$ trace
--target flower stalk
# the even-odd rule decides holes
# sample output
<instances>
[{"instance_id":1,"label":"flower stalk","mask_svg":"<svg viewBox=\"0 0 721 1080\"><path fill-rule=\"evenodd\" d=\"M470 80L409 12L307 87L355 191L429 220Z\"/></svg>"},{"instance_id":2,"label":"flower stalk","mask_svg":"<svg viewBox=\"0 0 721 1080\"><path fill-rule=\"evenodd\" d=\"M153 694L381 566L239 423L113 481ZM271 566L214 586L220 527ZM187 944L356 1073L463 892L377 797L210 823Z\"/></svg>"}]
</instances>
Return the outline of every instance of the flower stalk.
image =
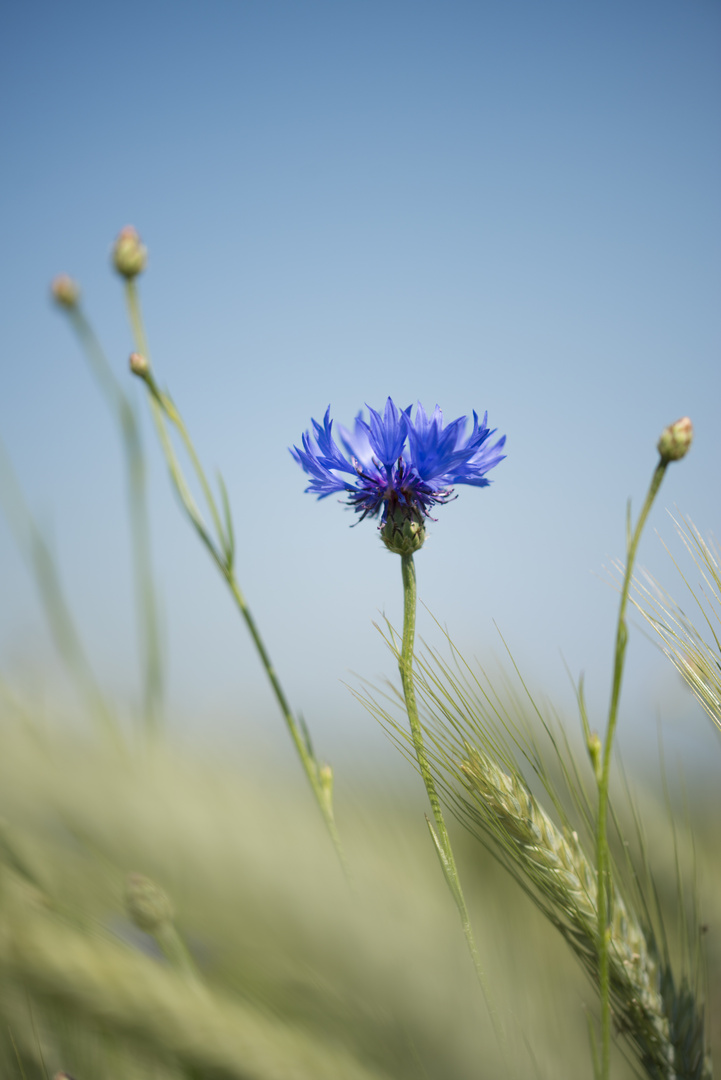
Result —
<instances>
[{"instance_id":1,"label":"flower stalk","mask_svg":"<svg viewBox=\"0 0 721 1080\"><path fill-rule=\"evenodd\" d=\"M496 1034L500 1039L502 1034L498 1017L492 999L476 943L439 797L425 748L423 734L416 701L413 672L413 663L417 600L417 587L413 552L401 555L401 563L404 599L404 614L402 648L399 660L399 667L408 718L417 761L430 803L435 825L426 817L428 828L436 850L444 877L457 908L465 938Z\"/></svg>"},{"instance_id":2,"label":"flower stalk","mask_svg":"<svg viewBox=\"0 0 721 1080\"><path fill-rule=\"evenodd\" d=\"M4 446L0 441L0 499L18 543L31 563L50 630L60 656L73 677L91 716L119 750L123 744L116 715L98 683L64 592L59 569L51 548L27 505Z\"/></svg>"},{"instance_id":3,"label":"flower stalk","mask_svg":"<svg viewBox=\"0 0 721 1080\"><path fill-rule=\"evenodd\" d=\"M599 962L599 982L601 1005L601 1055L599 1080L609 1080L610 1072L611 1025L611 984L609 955L610 921L613 916L613 887L608 840L608 809L611 756L616 727L628 637L626 614L635 558L642 531L669 464L684 457L691 445L693 430L690 420L683 418L665 429L658 443L659 461L654 471L635 529L631 533L630 505L627 518L626 563L621 592L616 633L613 677L606 733L599 765L598 748L584 718L587 744L591 755L597 780L598 802L596 830L597 920L597 943Z\"/></svg>"},{"instance_id":4,"label":"flower stalk","mask_svg":"<svg viewBox=\"0 0 721 1080\"><path fill-rule=\"evenodd\" d=\"M235 574L235 535L226 489L220 476L221 506L217 503L182 417L169 395L160 389L153 375L135 278L125 276L125 290L129 316L138 352L133 354L130 361L131 370L143 380L147 389L154 423L174 487L193 526L225 581L248 630L267 676L282 716L293 742L345 874L350 880L350 872L335 821L332 799L332 773L329 766L317 760L306 724L294 716L267 649ZM186 451L207 507L215 534L209 529L192 494L177 457L168 429L168 424L175 429Z\"/></svg>"},{"instance_id":5,"label":"flower stalk","mask_svg":"<svg viewBox=\"0 0 721 1080\"><path fill-rule=\"evenodd\" d=\"M121 432L125 456L128 501L131 532L143 683L143 713L146 732L150 736L156 736L162 728L164 687L163 659L160 638L157 596L152 562L145 461L136 409L116 378L99 341L79 302L80 292L72 279L62 275L53 282L52 291L54 299L65 312L110 409L115 413Z\"/></svg>"},{"instance_id":6,"label":"flower stalk","mask_svg":"<svg viewBox=\"0 0 721 1080\"><path fill-rule=\"evenodd\" d=\"M415 754L430 803L435 824L426 818L443 874L458 909L463 931L497 1036L501 1040L502 1034L483 972L446 825L426 751L415 697L413 663L417 596L413 555L425 543L425 524L432 508L452 500L456 483L485 488L490 484L486 474L504 458L505 435L492 444L486 414L481 422L475 411L469 433L465 415L445 424L438 405L429 417L419 401L413 418L411 405L401 411L389 396L382 414L370 407L368 422L359 412L352 432L339 425L340 445L335 440L329 406L322 423L312 420L313 432L304 432L301 447L292 447L291 454L311 480L306 490L322 499L334 493L345 493L347 505L363 518L379 518L380 537L388 550L401 556L404 597L404 623L399 668Z\"/></svg>"}]
</instances>

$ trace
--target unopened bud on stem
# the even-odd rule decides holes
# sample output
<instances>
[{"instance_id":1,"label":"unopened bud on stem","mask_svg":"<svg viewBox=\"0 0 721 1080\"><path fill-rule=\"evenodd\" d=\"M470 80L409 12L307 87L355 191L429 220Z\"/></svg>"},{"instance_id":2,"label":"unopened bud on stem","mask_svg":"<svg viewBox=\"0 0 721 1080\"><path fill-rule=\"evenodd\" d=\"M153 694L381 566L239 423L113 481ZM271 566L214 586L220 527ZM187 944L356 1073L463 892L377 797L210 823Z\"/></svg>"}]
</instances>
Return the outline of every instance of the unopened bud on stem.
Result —
<instances>
[{"instance_id":1,"label":"unopened bud on stem","mask_svg":"<svg viewBox=\"0 0 721 1080\"><path fill-rule=\"evenodd\" d=\"M54 278L51 284L51 291L53 299L61 306L68 308L72 308L76 306L79 300L80 294L80 289L76 282L67 274L61 274Z\"/></svg>"},{"instance_id":2,"label":"unopened bud on stem","mask_svg":"<svg viewBox=\"0 0 721 1080\"><path fill-rule=\"evenodd\" d=\"M333 789L333 772L332 767L326 763L319 767L318 774L323 800L327 808L332 811Z\"/></svg>"},{"instance_id":3,"label":"unopened bud on stem","mask_svg":"<svg viewBox=\"0 0 721 1080\"><path fill-rule=\"evenodd\" d=\"M602 773L602 744L598 733L594 731L590 733L587 739L587 748L597 781L600 781Z\"/></svg>"},{"instance_id":4,"label":"unopened bud on stem","mask_svg":"<svg viewBox=\"0 0 721 1080\"><path fill-rule=\"evenodd\" d=\"M150 366L146 357L140 353L134 351L129 358L129 366L132 373L144 379L150 372Z\"/></svg>"},{"instance_id":5,"label":"unopened bud on stem","mask_svg":"<svg viewBox=\"0 0 721 1080\"><path fill-rule=\"evenodd\" d=\"M691 420L687 417L683 417L665 428L659 440L657 447L663 463L679 460L685 456L691 445L693 438L693 426Z\"/></svg>"},{"instance_id":6,"label":"unopened bud on stem","mask_svg":"<svg viewBox=\"0 0 721 1080\"><path fill-rule=\"evenodd\" d=\"M127 279L132 279L143 271L147 263L147 250L142 244L137 230L131 226L126 226L120 231L114 245L112 253L113 263L117 271Z\"/></svg>"}]
</instances>

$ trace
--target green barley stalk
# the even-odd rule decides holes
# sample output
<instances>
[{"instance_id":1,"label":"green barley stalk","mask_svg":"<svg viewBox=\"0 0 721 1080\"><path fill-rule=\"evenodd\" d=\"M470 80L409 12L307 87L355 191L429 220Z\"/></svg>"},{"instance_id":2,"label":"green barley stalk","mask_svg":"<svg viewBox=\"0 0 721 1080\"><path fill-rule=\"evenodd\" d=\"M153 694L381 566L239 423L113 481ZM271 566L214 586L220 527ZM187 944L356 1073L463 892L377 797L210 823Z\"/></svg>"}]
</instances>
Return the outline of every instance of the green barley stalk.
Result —
<instances>
[{"instance_id":1,"label":"green barley stalk","mask_svg":"<svg viewBox=\"0 0 721 1080\"><path fill-rule=\"evenodd\" d=\"M689 450L693 436L693 427L687 416L665 427L657 445L659 460L652 476L648 491L635 527L631 529L630 502L627 511L626 544L626 559L617 624L612 684L606 732L602 744L598 735L590 730L584 708L581 713L584 725L588 752L593 763L597 784L598 801L596 820L596 868L598 889L597 918L597 938L601 1008L601 1061L597 1075L602 1080L610 1080L611 1023L610 918L612 905L613 887L608 836L608 813L611 760L618 715L628 636L626 613L635 557L647 518L670 463L682 459Z\"/></svg>"},{"instance_id":2,"label":"green barley stalk","mask_svg":"<svg viewBox=\"0 0 721 1080\"><path fill-rule=\"evenodd\" d=\"M538 803L520 777L503 771L486 755L466 743L466 756L459 764L468 790L485 822L545 904L544 909L577 954L594 981L598 981L599 965L596 938L599 911L597 876L574 831L558 828ZM686 984L675 990L669 971L661 965L640 924L615 885L610 893L607 939L611 999L615 1024L635 1046L641 1065L653 1080L699 1080L713 1075L704 1054L703 1029L693 995ZM671 995L670 1009L664 998Z\"/></svg>"},{"instance_id":3,"label":"green barley stalk","mask_svg":"<svg viewBox=\"0 0 721 1080\"><path fill-rule=\"evenodd\" d=\"M704 710L721 732L721 553L712 540L706 541L692 522L680 516L680 520L672 519L683 543L701 577L699 585L692 583L677 562L673 561L690 598L691 610L696 613L697 626L688 613L688 608L680 604L649 575L645 574L645 584L638 576L633 580L634 594L630 600L662 640L663 651L689 686Z\"/></svg>"},{"instance_id":4,"label":"green barley stalk","mask_svg":"<svg viewBox=\"0 0 721 1080\"><path fill-rule=\"evenodd\" d=\"M105 936L80 933L56 917L26 909L22 912L6 913L0 937L0 958L7 986L15 985L19 996L28 993L35 1002L59 1009L121 1041L146 1047L161 1062L176 1062L193 1075L211 1075L218 1080L358 1080L384 1080L381 1072L358 1061L345 1049L275 1017L206 988Z\"/></svg>"},{"instance_id":5,"label":"green barley stalk","mask_svg":"<svg viewBox=\"0 0 721 1080\"><path fill-rule=\"evenodd\" d=\"M398 659L405 703L415 755L432 811L435 825L426 817L428 827L446 883L456 905L465 939L497 1038L502 1042L504 1036L479 954L450 839L433 775L426 751L415 695L413 669L417 597L416 576L412 550L401 550L402 574L404 594L404 625L401 652ZM407 522L401 527L407 529Z\"/></svg>"},{"instance_id":6,"label":"green barley stalk","mask_svg":"<svg viewBox=\"0 0 721 1080\"><path fill-rule=\"evenodd\" d=\"M426 752L444 802L498 860L569 943L597 988L599 984L598 915L598 877L590 853L595 847L595 811L591 788L560 725L548 720L524 684L517 669L499 692L483 669L466 663L449 640L452 662L431 651L416 656L414 680L426 741ZM625 845L631 888L622 893L620 870L615 871L607 905L609 976L609 996L615 1028L628 1039L641 1066L652 1080L709 1080L713 1073L705 1052L704 1009L697 988L698 954L689 948L688 966L679 978L672 967L662 919L637 817L642 862L648 886L643 886ZM377 694L355 694L383 724L403 753L412 761L414 756L409 734L396 714L400 701L395 691L382 704ZM545 790L553 809L553 818L532 793L515 760L519 757ZM552 747L553 767L549 767L536 740L542 731ZM397 639L389 632L385 639L397 655ZM622 839L621 826L611 810L615 833Z\"/></svg>"}]
</instances>

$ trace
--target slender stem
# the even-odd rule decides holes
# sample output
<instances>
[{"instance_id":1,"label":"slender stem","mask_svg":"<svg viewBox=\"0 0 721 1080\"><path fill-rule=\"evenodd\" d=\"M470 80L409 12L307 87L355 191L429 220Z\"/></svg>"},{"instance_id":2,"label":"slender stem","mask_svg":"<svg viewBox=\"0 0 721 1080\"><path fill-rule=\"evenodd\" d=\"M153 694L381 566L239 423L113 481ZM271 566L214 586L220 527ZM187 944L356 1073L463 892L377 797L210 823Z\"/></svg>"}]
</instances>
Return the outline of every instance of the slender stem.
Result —
<instances>
[{"instance_id":1,"label":"slender stem","mask_svg":"<svg viewBox=\"0 0 721 1080\"><path fill-rule=\"evenodd\" d=\"M601 1007L601 1079L608 1080L610 1073L611 1015L609 950L609 902L612 888L608 839L608 805L611 756L617 720L628 635L626 620L626 611L636 552L645 523L664 476L668 463L662 459L656 467L634 531L630 536L630 521L627 527L627 555L617 625L613 679L607 727L600 774L598 778L598 809L596 841L598 913L597 934Z\"/></svg>"},{"instance_id":2,"label":"slender stem","mask_svg":"<svg viewBox=\"0 0 721 1080\"><path fill-rule=\"evenodd\" d=\"M153 932L153 936L169 963L177 970L190 982L196 984L200 984L200 975L193 959L184 941L172 921L168 920L159 925Z\"/></svg>"},{"instance_id":3,"label":"slender stem","mask_svg":"<svg viewBox=\"0 0 721 1080\"><path fill-rule=\"evenodd\" d=\"M144 713L146 730L151 735L156 734L161 725L163 708L163 664L160 640L157 599L152 564L145 463L138 419L134 407L117 380L94 331L81 309L76 305L66 311L98 383L110 407L117 415L122 435L125 453L129 510L135 577L136 598L143 680Z\"/></svg>"},{"instance_id":4,"label":"slender stem","mask_svg":"<svg viewBox=\"0 0 721 1080\"><path fill-rule=\"evenodd\" d=\"M95 677L62 587L59 570L50 548L25 502L8 456L0 442L0 492L9 522L20 546L25 551L31 562L49 625L57 648L66 666L73 675L94 720L101 723L106 733L110 735L119 748L122 744L116 718Z\"/></svg>"},{"instance_id":5,"label":"slender stem","mask_svg":"<svg viewBox=\"0 0 721 1080\"><path fill-rule=\"evenodd\" d=\"M169 418L178 431L201 488L218 535L224 538L224 530L213 494L186 427L177 409L168 395L163 394L163 406ZM150 356L141 312L139 296L134 279L126 279L126 294L131 323L139 351L150 363Z\"/></svg>"},{"instance_id":6,"label":"slender stem","mask_svg":"<svg viewBox=\"0 0 721 1080\"><path fill-rule=\"evenodd\" d=\"M401 562L404 598L404 613L403 636L399 667L408 717L417 760L431 807L436 828L428 821L429 830L433 839L446 882L456 904L465 938L497 1037L502 1041L502 1034L498 1017L481 963L473 932L437 790L427 755L416 700L413 673L413 666L417 597L416 575L413 554L401 555Z\"/></svg>"},{"instance_id":7,"label":"slender stem","mask_svg":"<svg viewBox=\"0 0 721 1080\"><path fill-rule=\"evenodd\" d=\"M180 413L168 395L159 389L150 369L143 377L149 393L153 418L174 486L197 533L226 582L250 634L326 825L345 874L350 879L350 871L335 822L332 801L332 773L329 767L320 765L315 757L307 730L294 716L258 627L238 583L233 566L232 527L228 518L228 529L224 528L213 494ZM192 495L184 476L167 429L166 420L176 429L187 452L209 509L218 540L214 540ZM149 362L147 345L137 291L133 280L128 280L126 292L129 312L137 348Z\"/></svg>"}]
</instances>

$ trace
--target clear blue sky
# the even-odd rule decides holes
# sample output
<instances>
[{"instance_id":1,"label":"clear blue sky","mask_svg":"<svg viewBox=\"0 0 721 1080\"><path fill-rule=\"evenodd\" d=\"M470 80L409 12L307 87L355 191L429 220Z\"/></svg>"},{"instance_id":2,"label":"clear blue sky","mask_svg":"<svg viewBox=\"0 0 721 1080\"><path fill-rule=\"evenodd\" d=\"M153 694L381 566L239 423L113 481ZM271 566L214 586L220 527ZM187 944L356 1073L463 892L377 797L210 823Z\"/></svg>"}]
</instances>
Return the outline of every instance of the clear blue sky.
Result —
<instances>
[{"instance_id":1,"label":"clear blue sky","mask_svg":"<svg viewBox=\"0 0 721 1080\"><path fill-rule=\"evenodd\" d=\"M327 406L346 424L364 403L440 404L449 419L476 409L508 436L508 454L487 490L461 489L459 500L442 509L417 563L421 596L469 656L498 651L495 619L534 685L571 706L561 653L574 673L585 670L597 727L607 700L616 596L603 579L603 566L623 554L625 499L639 507L655 462L655 443L664 424L689 413L698 433L690 458L671 470L641 550L640 561L670 583L676 579L653 528L673 538L665 508L677 504L706 533L719 529L721 281L721 8L710 0L439 2L391 0L77 3L4 5L0 49L3 173L1 285L4 351L0 430L34 509L53 537L88 645L108 685L132 698L137 678L119 440L66 324L46 299L51 276L67 270L81 282L86 306L122 378L131 342L107 252L120 226L135 224L151 251L142 290L158 379L172 389L208 466L222 468L237 516L242 581L290 693L330 757L362 739L373 723L342 685L352 671L374 680L393 670L372 623L381 611L400 623L400 571L367 522L356 529L332 498L316 505L286 449ZM172 722L184 727L243 724L246 715L280 727L259 665L213 570L177 510L148 426L155 553L164 600ZM6 526L0 522L0 670L34 684L52 656L32 583ZM623 723L652 731L656 711L702 728L669 666L634 634Z\"/></svg>"}]
</instances>

